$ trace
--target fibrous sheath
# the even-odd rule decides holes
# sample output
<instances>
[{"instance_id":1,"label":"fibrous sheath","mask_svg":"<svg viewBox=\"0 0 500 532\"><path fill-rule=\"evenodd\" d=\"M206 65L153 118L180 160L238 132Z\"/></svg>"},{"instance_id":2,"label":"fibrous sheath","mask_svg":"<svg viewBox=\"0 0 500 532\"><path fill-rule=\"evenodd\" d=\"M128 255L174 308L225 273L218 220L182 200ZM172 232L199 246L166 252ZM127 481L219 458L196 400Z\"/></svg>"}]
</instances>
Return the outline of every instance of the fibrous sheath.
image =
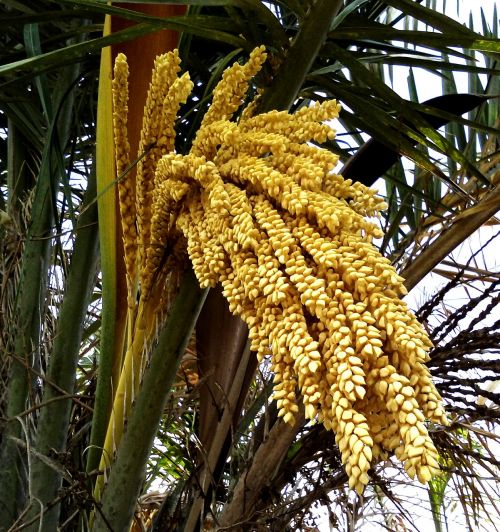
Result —
<instances>
[{"instance_id":1,"label":"fibrous sheath","mask_svg":"<svg viewBox=\"0 0 500 532\"><path fill-rule=\"evenodd\" d=\"M146 114L143 146L163 137L156 124L164 124L168 139L150 155L145 155L138 192L138 244L141 248L141 298L154 290L154 273L165 264L163 254L183 241L200 284L205 287L221 284L230 309L248 324L251 346L259 358L269 357L274 376L274 398L285 421L293 424L302 401L307 419L318 420L334 432L352 488L361 493L369 479L368 470L377 461L393 453L402 461L408 474L424 483L439 471L438 454L429 435L427 421L446 424L446 416L426 365L431 341L400 296L406 294L402 279L371 242L382 234L374 219L385 206L373 190L333 173L338 156L309 142L320 144L335 136L329 122L338 117L339 106L334 100L317 103L293 113L273 111L253 116L254 104L234 119L244 102L251 79L261 69L266 57L263 46L253 51L247 64L230 66L213 92L213 101L187 155L173 152L173 121L180 102L184 102L191 87L187 73L176 82L178 60L157 62Z\"/></svg>"}]
</instances>

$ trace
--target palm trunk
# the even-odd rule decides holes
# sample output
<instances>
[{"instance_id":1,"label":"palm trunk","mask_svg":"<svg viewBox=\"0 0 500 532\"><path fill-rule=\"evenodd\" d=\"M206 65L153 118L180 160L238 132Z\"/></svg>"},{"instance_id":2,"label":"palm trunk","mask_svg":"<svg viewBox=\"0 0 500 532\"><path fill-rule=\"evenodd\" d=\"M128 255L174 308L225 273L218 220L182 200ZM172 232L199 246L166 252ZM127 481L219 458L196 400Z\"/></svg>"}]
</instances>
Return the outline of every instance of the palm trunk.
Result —
<instances>
[{"instance_id":1,"label":"palm trunk","mask_svg":"<svg viewBox=\"0 0 500 532\"><path fill-rule=\"evenodd\" d=\"M97 217L95 177L91 176L77 227L73 255L62 306L61 306L53 350L51 354L46 383L41 403L45 405L40 412L39 427L34 448L39 453L46 456L53 453L61 453L65 452L74 389L85 315L93 288L96 271L97 247ZM33 523L27 530L56 531L60 510L60 502L47 507L56 498L62 483L62 473L33 455L30 472L31 486L31 496L34 501L25 519L27 523L39 513L41 507L48 508L47 512ZM67 398L62 398L62 390L66 393Z\"/></svg>"}]
</instances>

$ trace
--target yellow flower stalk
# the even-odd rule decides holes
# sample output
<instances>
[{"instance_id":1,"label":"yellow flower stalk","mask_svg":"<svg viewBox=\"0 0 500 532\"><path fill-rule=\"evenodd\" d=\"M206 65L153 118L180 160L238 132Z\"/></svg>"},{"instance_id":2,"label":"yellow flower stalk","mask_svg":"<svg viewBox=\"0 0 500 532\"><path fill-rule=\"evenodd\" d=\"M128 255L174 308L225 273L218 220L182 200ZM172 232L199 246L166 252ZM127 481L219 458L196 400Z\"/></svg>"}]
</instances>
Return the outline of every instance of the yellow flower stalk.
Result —
<instances>
[{"instance_id":1,"label":"yellow flower stalk","mask_svg":"<svg viewBox=\"0 0 500 532\"><path fill-rule=\"evenodd\" d=\"M267 59L263 46L255 49L246 65L235 64L225 72L188 154L174 153L174 123L180 103L186 101L192 86L187 73L178 78L179 62L177 53L157 58L145 111L136 190L130 192L124 179L120 198L125 238L135 239L124 250L140 249L140 297L133 339L124 368L124 379L133 379L135 387L123 384L121 390L135 390L139 380L137 350L144 356L154 331L145 331L144 320L158 312L165 279L186 252L202 287L221 285L231 311L247 322L252 348L260 359L268 356L275 376L273 397L285 422L293 423L302 401L307 419L321 421L327 429L333 430L352 488L361 493L369 480L369 470L375 462L394 452L410 476L426 482L439 471L438 456L425 422L447 423L440 397L425 365L431 345L429 338L400 296L406 293L402 279L371 242L382 233L372 219L386 206L373 190L332 173L338 156L311 145L335 137L329 122L338 117L340 106L334 101L318 103L292 114L273 111L255 116L255 103L233 120L245 100L249 83ZM118 57L115 84L115 115L125 113L127 94L122 80L125 58ZM115 116L118 170L128 163L123 117ZM137 233L130 227L134 196L137 203ZM126 409L115 410L126 417Z\"/></svg>"}]
</instances>

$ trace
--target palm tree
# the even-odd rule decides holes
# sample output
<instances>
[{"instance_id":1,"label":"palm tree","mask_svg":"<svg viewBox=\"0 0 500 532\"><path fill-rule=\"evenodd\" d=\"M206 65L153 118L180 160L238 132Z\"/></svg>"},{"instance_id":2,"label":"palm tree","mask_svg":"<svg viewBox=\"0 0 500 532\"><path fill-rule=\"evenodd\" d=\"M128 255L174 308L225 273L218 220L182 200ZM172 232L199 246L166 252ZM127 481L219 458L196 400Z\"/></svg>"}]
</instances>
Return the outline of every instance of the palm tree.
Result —
<instances>
[{"instance_id":1,"label":"palm tree","mask_svg":"<svg viewBox=\"0 0 500 532\"><path fill-rule=\"evenodd\" d=\"M333 435L320 424L305 423L300 411L294 427L280 420L271 394L273 377L269 362L258 364L247 340L248 328L230 311L219 287L203 291L189 268L155 282L163 288L145 320L142 341L135 336L137 286L127 283L118 190L151 147L144 146L126 171L115 173L111 127L111 57L125 50L130 66L129 140L136 154L149 74L156 54L178 46L183 71L190 71L193 88L176 121L175 152L187 154L224 70L235 61L244 62L253 48L264 44L269 60L250 84L248 100L259 94L258 112L305 109L313 101L340 100L342 133L323 146L339 156L344 177L371 187L377 179L389 205L382 218L381 252L393 262L410 290L432 272L446 281L435 293L427 293L417 313L435 344L428 365L446 405L450 426L428 425L444 471L425 488L436 530L443 530L447 496L461 501L469 528L478 528L484 516L496 511L498 462L492 449L499 407L498 320L491 319L498 306L499 276L484 257L495 243L495 215L498 209L498 27L482 14L480 32L472 19L467 27L440 13L435 2L403 0L318 0L314 2L173 2L168 5L108 5L96 0L7 1L0 9L1 36L0 241L2 248L1 335L2 361L0 526L2 530L139 530L263 529L305 529L313 523L317 503L330 508L332 524L351 531L369 515L388 529L403 529L408 513L407 493L414 504L423 497L391 460L374 464L363 496L352 494ZM442 95L422 103L415 74L423 69L442 80ZM407 67L410 99L403 99L391 84L399 66ZM471 237L485 240L465 257L452 254ZM469 94L458 94L454 78L459 71L469 76ZM451 297L455 292L464 300L456 306ZM131 363L139 353L144 368ZM162 484L162 497L151 495Z\"/></svg>"}]
</instances>

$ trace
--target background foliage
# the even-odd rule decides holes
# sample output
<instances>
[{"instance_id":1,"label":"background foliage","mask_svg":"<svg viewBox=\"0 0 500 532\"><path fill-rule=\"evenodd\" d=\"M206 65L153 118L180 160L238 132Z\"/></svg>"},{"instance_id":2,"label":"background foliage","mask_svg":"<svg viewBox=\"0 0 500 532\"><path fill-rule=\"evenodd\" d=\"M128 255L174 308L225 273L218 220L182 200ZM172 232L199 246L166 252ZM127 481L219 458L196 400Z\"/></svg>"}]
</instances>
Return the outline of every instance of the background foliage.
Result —
<instances>
[{"instance_id":1,"label":"background foliage","mask_svg":"<svg viewBox=\"0 0 500 532\"><path fill-rule=\"evenodd\" d=\"M368 519L391 531L414 528L410 514L427 499L436 530L444 530L454 504L469 530L493 527L497 513L499 383L499 273L490 256L498 245L499 165L499 52L497 12L462 25L444 15L436 1L388 0L336 0L261 2L253 0L172 2L189 8L165 19L140 10L140 2L112 6L96 0L7 0L0 5L0 216L1 276L0 350L0 430L0 530L89 530L93 513L103 516L93 497L100 446L91 444L91 430L97 418L96 389L105 386L103 340L108 333L103 322L103 259L113 254L119 276L121 256L101 242L99 261L95 150L100 49L162 29L178 32L182 68L189 71L196 86L178 124L177 151L186 152L224 68L261 43L267 46L271 59L252 90L263 89L262 109L297 109L313 100L336 98L343 104L338 137L327 146L340 155L343 176L378 186L390 204L382 222L386 236L379 245L413 288L431 272L441 280L413 300L436 346L429 365L453 422L449 428L433 427L433 437L441 453L444 473L426 488L414 488L391 461L373 469L372 482L362 498L349 493L333 437L318 425L298 425L293 429L277 421L275 406L269 400L272 376L264 363L259 369L245 345L245 331L237 320L231 319L217 290L208 294L191 340L186 316L204 300L190 279L185 279L183 302L192 296L191 307L173 309L167 329L181 322L188 347L171 370L172 388L157 382L161 418L151 424L155 440L145 463L131 456L145 477L137 503L128 504L136 530L194 530L219 524L251 530L307 529L313 527L318 504L324 504L333 527L343 530L361 529ZM423 102L418 77L421 70L441 79L442 96ZM103 37L104 14L131 20L132 25ZM400 96L400 67L406 67L409 100ZM457 72L467 75L469 95L457 94ZM123 530L104 514L102 530ZM118 302L124 291L118 282L112 290ZM237 497L249 488L244 505ZM109 484L107 498L117 498ZM226 364L218 363L223 348Z\"/></svg>"}]
</instances>

